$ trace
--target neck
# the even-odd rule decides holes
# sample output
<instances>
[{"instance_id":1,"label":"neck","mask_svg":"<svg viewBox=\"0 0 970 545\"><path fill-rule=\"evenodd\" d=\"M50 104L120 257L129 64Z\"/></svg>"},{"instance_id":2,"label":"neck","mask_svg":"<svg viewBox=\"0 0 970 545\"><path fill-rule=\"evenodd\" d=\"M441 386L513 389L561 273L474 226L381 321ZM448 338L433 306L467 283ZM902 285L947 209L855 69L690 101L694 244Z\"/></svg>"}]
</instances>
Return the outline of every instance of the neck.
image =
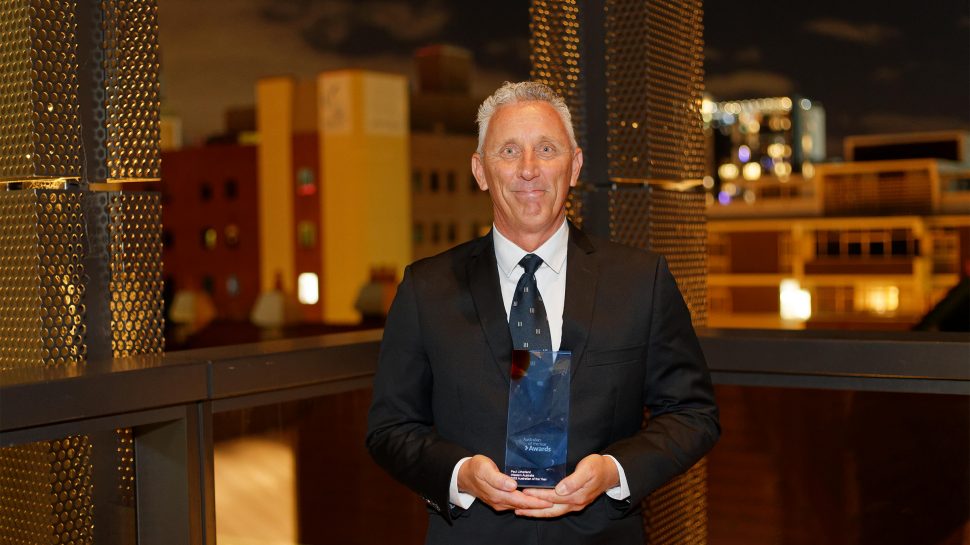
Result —
<instances>
[{"instance_id":1,"label":"neck","mask_svg":"<svg viewBox=\"0 0 970 545\"><path fill-rule=\"evenodd\" d=\"M507 239L523 250L530 253L533 252L541 246L555 234L565 221L565 213L563 213L559 221L553 222L553 226L540 231L533 232L511 229L504 225L500 225L499 222L495 222L495 228Z\"/></svg>"}]
</instances>

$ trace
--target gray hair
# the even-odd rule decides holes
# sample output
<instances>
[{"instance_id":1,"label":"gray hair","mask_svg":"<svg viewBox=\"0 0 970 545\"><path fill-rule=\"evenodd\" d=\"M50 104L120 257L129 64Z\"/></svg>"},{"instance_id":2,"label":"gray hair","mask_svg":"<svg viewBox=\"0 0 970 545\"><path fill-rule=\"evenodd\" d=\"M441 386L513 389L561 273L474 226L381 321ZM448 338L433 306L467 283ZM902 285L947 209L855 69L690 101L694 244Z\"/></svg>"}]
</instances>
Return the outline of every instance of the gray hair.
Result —
<instances>
[{"instance_id":1,"label":"gray hair","mask_svg":"<svg viewBox=\"0 0 970 545\"><path fill-rule=\"evenodd\" d=\"M556 93L548 86L538 82L527 81L523 82L506 82L480 105L477 116L477 122L479 127L477 152L481 154L490 121L495 112L502 106L523 102L536 101L546 102L552 106L560 116L568 134L570 143L574 150L577 146L576 140L569 110L563 98Z\"/></svg>"}]
</instances>

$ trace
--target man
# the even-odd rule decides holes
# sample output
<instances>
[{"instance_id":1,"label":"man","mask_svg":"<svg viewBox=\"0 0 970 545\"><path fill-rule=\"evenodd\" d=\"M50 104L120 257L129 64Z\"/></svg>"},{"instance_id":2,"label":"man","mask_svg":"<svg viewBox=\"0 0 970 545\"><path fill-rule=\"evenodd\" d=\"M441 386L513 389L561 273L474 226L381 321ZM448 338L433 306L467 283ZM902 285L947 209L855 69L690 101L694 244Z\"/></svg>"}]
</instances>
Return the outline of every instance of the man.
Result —
<instances>
[{"instance_id":1,"label":"man","mask_svg":"<svg viewBox=\"0 0 970 545\"><path fill-rule=\"evenodd\" d=\"M638 504L651 492L692 465L712 447L720 433L709 375L685 305L663 257L587 236L564 219L568 189L576 185L583 160L564 101L543 84L505 83L479 110L479 148L472 158L472 170L481 189L491 192L495 224L488 235L407 267L387 320L374 387L367 444L374 459L392 475L424 497L431 509L427 544L644 543ZM511 354L529 342L520 332L523 319L540 334L545 348L572 350L571 388L567 464L568 476L554 489L518 489L515 481L499 471L504 462ZM519 305L531 286L539 292L528 315ZM644 407L652 415L647 426L641 428Z\"/></svg>"}]
</instances>

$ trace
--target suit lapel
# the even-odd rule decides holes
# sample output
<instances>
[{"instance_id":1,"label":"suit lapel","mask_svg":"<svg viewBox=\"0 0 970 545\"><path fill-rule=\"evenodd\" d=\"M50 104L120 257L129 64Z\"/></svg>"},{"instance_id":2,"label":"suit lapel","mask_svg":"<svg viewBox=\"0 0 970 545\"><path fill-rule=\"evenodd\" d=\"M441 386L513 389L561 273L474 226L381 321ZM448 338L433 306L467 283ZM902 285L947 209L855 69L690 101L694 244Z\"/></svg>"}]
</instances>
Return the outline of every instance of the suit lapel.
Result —
<instances>
[{"instance_id":1,"label":"suit lapel","mask_svg":"<svg viewBox=\"0 0 970 545\"><path fill-rule=\"evenodd\" d=\"M592 254L596 249L586 235L570 223L569 244L567 256L567 271L561 349L572 351L571 375L574 375L582 360L592 322L598 272L596 262Z\"/></svg>"},{"instance_id":2,"label":"suit lapel","mask_svg":"<svg viewBox=\"0 0 970 545\"><path fill-rule=\"evenodd\" d=\"M512 343L500 288L492 236L490 233L483 238L467 264L467 271L471 293L481 325L496 364L508 383L510 375Z\"/></svg>"}]
</instances>

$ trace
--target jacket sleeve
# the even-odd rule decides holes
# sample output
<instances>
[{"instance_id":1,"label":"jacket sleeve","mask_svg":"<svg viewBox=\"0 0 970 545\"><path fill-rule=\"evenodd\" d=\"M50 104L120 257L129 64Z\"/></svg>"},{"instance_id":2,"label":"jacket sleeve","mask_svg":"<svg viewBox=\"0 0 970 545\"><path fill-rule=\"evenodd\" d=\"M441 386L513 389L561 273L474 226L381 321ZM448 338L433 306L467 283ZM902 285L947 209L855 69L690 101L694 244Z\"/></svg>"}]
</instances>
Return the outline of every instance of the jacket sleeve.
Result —
<instances>
[{"instance_id":1,"label":"jacket sleeve","mask_svg":"<svg viewBox=\"0 0 970 545\"><path fill-rule=\"evenodd\" d=\"M604 452L615 457L624 469L631 492L630 507L636 506L652 492L676 476L686 471L711 449L720 435L718 412L708 369L698 340L692 326L689 312L665 261L662 257L658 260L653 291L645 376L643 387L644 402L650 417L638 434L610 445Z\"/></svg>"},{"instance_id":2,"label":"jacket sleeve","mask_svg":"<svg viewBox=\"0 0 970 545\"><path fill-rule=\"evenodd\" d=\"M408 267L392 304L385 327L373 389L373 401L369 412L366 445L373 459L392 476L423 497L427 504L450 522L453 512L449 507L449 486L453 470L459 459L473 454L456 444L443 440L435 431L432 404L434 378L421 328L414 276L412 270Z\"/></svg>"}]
</instances>

